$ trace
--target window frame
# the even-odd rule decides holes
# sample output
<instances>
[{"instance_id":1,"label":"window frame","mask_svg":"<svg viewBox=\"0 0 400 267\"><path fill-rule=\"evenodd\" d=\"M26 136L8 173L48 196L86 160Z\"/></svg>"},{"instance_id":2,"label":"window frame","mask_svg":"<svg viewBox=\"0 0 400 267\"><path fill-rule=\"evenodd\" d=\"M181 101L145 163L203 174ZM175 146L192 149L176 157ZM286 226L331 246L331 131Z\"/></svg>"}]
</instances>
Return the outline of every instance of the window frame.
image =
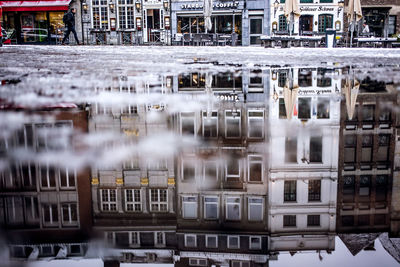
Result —
<instances>
[{"instance_id":1,"label":"window frame","mask_svg":"<svg viewBox=\"0 0 400 267\"><path fill-rule=\"evenodd\" d=\"M193 234L184 234L184 246L188 248L196 248L197 246L197 235ZM188 238L191 238L189 237L194 237L194 246L188 246Z\"/></svg>"},{"instance_id":2,"label":"window frame","mask_svg":"<svg viewBox=\"0 0 400 267\"><path fill-rule=\"evenodd\" d=\"M141 189L133 188L125 188L124 191L125 202L124 204L126 213L127 212L139 212L143 211L142 202L142 194ZM128 201L128 191L132 191L132 201ZM139 201L136 201L137 193L136 195L137 191L139 196ZM131 210L128 208L130 204L134 208ZM136 209L136 205L138 205L141 207L138 209Z\"/></svg>"},{"instance_id":3,"label":"window frame","mask_svg":"<svg viewBox=\"0 0 400 267\"><path fill-rule=\"evenodd\" d=\"M191 220L199 218L198 217L198 198L197 196L183 195L182 197L181 195L182 211L182 218L185 219L191 219ZM188 207L189 209L194 208L195 210L195 216L193 217L187 217L185 213L185 204L190 206ZM193 199L196 201L189 201L184 199ZM196 207L191 207L194 206Z\"/></svg>"},{"instance_id":4,"label":"window frame","mask_svg":"<svg viewBox=\"0 0 400 267\"><path fill-rule=\"evenodd\" d=\"M262 197L256 197L250 196L252 197L248 197L248 221L255 222L262 222L264 219L264 198ZM251 210L250 206L253 206L251 205L256 206L261 206L261 219L251 219ZM261 203L251 203L251 200L261 200Z\"/></svg>"},{"instance_id":5,"label":"window frame","mask_svg":"<svg viewBox=\"0 0 400 267\"><path fill-rule=\"evenodd\" d=\"M213 196L209 195L211 196L204 196L204 213L203 215L205 220L217 220L219 219L219 215L220 211L219 212L220 206L220 201L219 197L215 195ZM216 218L212 217L207 217L207 213L206 215L207 210L206 206L208 205L216 205L216 212L217 210ZM206 201L208 197L210 199L215 198L216 201Z\"/></svg>"},{"instance_id":6,"label":"window frame","mask_svg":"<svg viewBox=\"0 0 400 267\"><path fill-rule=\"evenodd\" d=\"M240 221L242 217L242 211L241 213L242 204L242 200L240 196L227 196L225 200L226 202L225 208L226 206L225 213L225 220L230 221ZM228 206L238 206L239 208L239 217L237 218L229 218L229 210ZM233 199L237 200L238 198L239 202L229 202L229 200L235 200Z\"/></svg>"},{"instance_id":7,"label":"window frame","mask_svg":"<svg viewBox=\"0 0 400 267\"><path fill-rule=\"evenodd\" d=\"M240 249L240 236L238 235L228 235L227 238L227 248L230 249ZM232 246L231 242L231 238L237 238L237 245L238 243L237 247Z\"/></svg>"},{"instance_id":8,"label":"window frame","mask_svg":"<svg viewBox=\"0 0 400 267\"><path fill-rule=\"evenodd\" d=\"M118 201L118 194L117 189L113 188L101 188L100 191L100 210L103 212L117 212L118 210L117 199ZM114 191L115 193L115 201L111 200L111 192ZM107 199L109 200L104 200L103 197L103 192L107 192ZM114 207L111 205L115 205L115 210L111 208ZM104 207L109 207L105 209Z\"/></svg>"},{"instance_id":9,"label":"window frame","mask_svg":"<svg viewBox=\"0 0 400 267\"><path fill-rule=\"evenodd\" d=\"M207 248L218 248L218 235L206 235L205 238L206 249ZM208 238L215 238L215 247L214 246L210 246Z\"/></svg>"},{"instance_id":10,"label":"window frame","mask_svg":"<svg viewBox=\"0 0 400 267\"><path fill-rule=\"evenodd\" d=\"M154 188L150 189L150 211L153 212L168 212L169 207L168 194L168 189L162 189L164 188L159 189L155 189ZM161 195L161 190L165 190L166 194L166 201L160 201ZM152 191L155 191L153 190L157 190L157 200L155 201L152 200ZM153 204L156 205L158 205L158 209L157 210L153 210ZM161 210L161 205L166 205L166 209L165 210Z\"/></svg>"}]
</instances>

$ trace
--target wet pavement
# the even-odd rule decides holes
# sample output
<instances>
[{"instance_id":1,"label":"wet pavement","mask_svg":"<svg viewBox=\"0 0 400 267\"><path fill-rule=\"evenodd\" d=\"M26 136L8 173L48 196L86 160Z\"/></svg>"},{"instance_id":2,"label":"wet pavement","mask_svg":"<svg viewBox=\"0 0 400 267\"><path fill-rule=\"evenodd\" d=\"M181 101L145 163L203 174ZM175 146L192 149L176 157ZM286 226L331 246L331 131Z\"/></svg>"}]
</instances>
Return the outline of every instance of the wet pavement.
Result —
<instances>
[{"instance_id":1,"label":"wet pavement","mask_svg":"<svg viewBox=\"0 0 400 267\"><path fill-rule=\"evenodd\" d=\"M178 266L329 266L362 264L366 266L398 266L400 261L400 140L399 127L400 51L395 49L266 49L259 47L80 47L10 46L2 48L0 56L0 192L1 258L10 265L57 266L124 264L166 264Z\"/></svg>"}]
</instances>

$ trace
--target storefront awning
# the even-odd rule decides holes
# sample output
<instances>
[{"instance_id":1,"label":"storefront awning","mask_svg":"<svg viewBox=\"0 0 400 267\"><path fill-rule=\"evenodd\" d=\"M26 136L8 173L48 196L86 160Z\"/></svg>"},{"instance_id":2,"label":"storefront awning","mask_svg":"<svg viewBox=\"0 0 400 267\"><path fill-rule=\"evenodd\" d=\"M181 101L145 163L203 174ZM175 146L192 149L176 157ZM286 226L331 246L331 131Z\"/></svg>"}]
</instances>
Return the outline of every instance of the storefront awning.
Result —
<instances>
[{"instance_id":1,"label":"storefront awning","mask_svg":"<svg viewBox=\"0 0 400 267\"><path fill-rule=\"evenodd\" d=\"M0 7L2 7L3 11L3 12L12 11L64 11L68 10L69 6L69 4L71 0L42 0L38 1L0 1Z\"/></svg>"}]
</instances>

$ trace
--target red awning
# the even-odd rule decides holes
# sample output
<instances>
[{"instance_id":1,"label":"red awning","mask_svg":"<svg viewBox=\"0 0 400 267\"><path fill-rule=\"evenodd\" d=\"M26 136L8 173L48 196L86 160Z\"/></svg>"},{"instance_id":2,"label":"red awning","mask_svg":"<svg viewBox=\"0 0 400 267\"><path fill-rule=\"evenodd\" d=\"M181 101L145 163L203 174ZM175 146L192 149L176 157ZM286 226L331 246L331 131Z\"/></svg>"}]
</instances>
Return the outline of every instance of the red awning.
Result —
<instances>
[{"instance_id":1,"label":"red awning","mask_svg":"<svg viewBox=\"0 0 400 267\"><path fill-rule=\"evenodd\" d=\"M2 7L3 11L3 12L12 11L64 11L68 10L69 6L69 4L71 0L42 0L38 1L0 1L0 7Z\"/></svg>"}]
</instances>

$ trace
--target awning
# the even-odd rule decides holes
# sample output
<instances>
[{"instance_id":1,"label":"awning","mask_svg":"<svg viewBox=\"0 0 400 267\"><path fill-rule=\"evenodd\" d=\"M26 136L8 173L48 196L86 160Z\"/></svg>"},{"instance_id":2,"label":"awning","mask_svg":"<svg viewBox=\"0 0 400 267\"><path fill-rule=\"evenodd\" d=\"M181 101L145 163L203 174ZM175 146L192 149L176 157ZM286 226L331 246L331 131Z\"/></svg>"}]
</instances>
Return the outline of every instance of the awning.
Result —
<instances>
[{"instance_id":1,"label":"awning","mask_svg":"<svg viewBox=\"0 0 400 267\"><path fill-rule=\"evenodd\" d=\"M64 11L68 10L69 6L71 0L41 0L39 1L0 1L0 6L2 7L3 11L3 12L12 11Z\"/></svg>"}]
</instances>

